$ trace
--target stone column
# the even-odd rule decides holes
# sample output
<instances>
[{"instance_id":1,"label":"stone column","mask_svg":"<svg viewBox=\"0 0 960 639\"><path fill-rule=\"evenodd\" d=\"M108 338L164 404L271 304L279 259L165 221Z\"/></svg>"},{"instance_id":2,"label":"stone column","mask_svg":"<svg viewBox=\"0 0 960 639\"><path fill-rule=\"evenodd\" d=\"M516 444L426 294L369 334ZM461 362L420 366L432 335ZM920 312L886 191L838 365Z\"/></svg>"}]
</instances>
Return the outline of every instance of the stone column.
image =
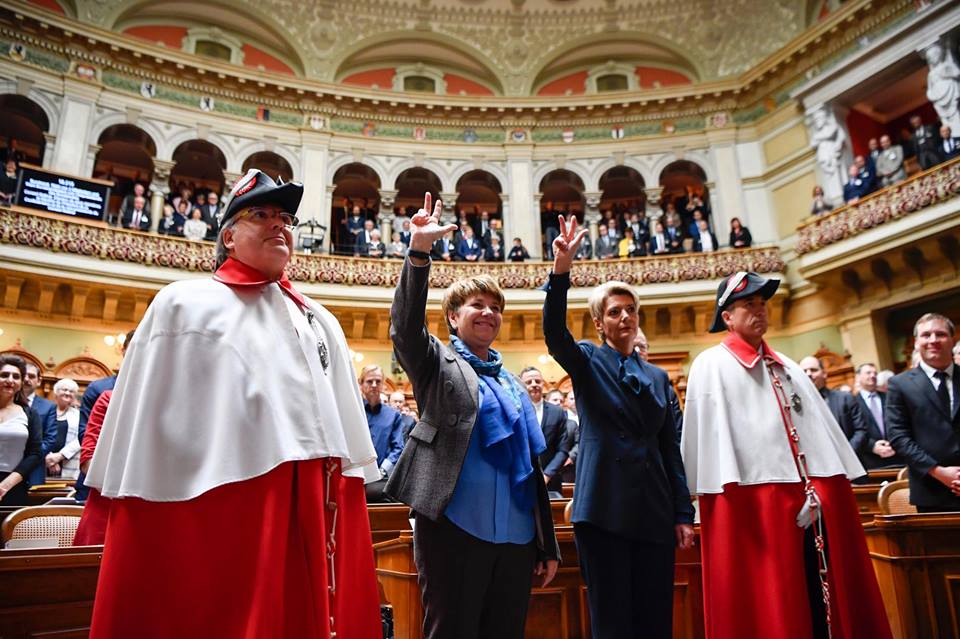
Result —
<instances>
[{"instance_id":1,"label":"stone column","mask_svg":"<svg viewBox=\"0 0 960 639\"><path fill-rule=\"evenodd\" d=\"M392 227L395 217L394 212L397 190L379 190L380 201L378 220L383 243L388 245L391 241L392 235Z\"/></svg>"},{"instance_id":2,"label":"stone column","mask_svg":"<svg viewBox=\"0 0 960 639\"><path fill-rule=\"evenodd\" d=\"M501 226L500 230L501 240L501 246L505 256L512 244L512 238L507 233L507 220L511 215L509 195L505 193L499 193L498 195L501 201Z\"/></svg>"},{"instance_id":3,"label":"stone column","mask_svg":"<svg viewBox=\"0 0 960 639\"><path fill-rule=\"evenodd\" d=\"M455 209L458 196L458 193L440 193L439 196L442 201L443 212L441 214L441 223L457 223L457 218Z\"/></svg>"},{"instance_id":4,"label":"stone column","mask_svg":"<svg viewBox=\"0 0 960 639\"><path fill-rule=\"evenodd\" d=\"M867 362L872 362L880 369L892 369L894 363L891 353L891 345L886 329L883 315L867 310L852 316L844 317L840 324L841 339L845 350L856 355L855 365Z\"/></svg>"},{"instance_id":5,"label":"stone column","mask_svg":"<svg viewBox=\"0 0 960 639\"><path fill-rule=\"evenodd\" d=\"M715 183L707 183L710 190L713 227L719 237L723 237L723 229L729 229L729 220L734 217L740 217L745 226L750 226L750 212L746 210L743 194L735 143L736 133L735 129L719 129L706 132L715 169ZM773 238L755 238L768 241ZM764 211L757 211L757 216L762 215Z\"/></svg>"},{"instance_id":6,"label":"stone column","mask_svg":"<svg viewBox=\"0 0 960 639\"><path fill-rule=\"evenodd\" d=\"M56 135L48 132L44 132L45 146L43 157L42 167L46 169L51 168L53 161L55 150Z\"/></svg>"},{"instance_id":7,"label":"stone column","mask_svg":"<svg viewBox=\"0 0 960 639\"><path fill-rule=\"evenodd\" d=\"M154 170L150 187L151 193L150 208L151 206L151 224L150 228L151 232L156 232L159 226L159 222L163 216L163 209L165 197L170 191L169 183L170 175L175 163L170 161L153 158Z\"/></svg>"},{"instance_id":8,"label":"stone column","mask_svg":"<svg viewBox=\"0 0 960 639\"><path fill-rule=\"evenodd\" d=\"M301 222L312 220L327 229L323 246L329 249L332 227L331 216L333 187L328 184L331 177L327 175L329 160L329 144L331 136L327 133L303 133L304 143L301 152L302 180L304 187L304 193L297 213Z\"/></svg>"},{"instance_id":9,"label":"stone column","mask_svg":"<svg viewBox=\"0 0 960 639\"><path fill-rule=\"evenodd\" d=\"M86 175L93 176L93 174L95 167L96 158L99 152L102 148L102 146L97 144L89 144L83 162L82 175ZM50 168L55 171L58 170L51 164Z\"/></svg>"},{"instance_id":10,"label":"stone column","mask_svg":"<svg viewBox=\"0 0 960 639\"><path fill-rule=\"evenodd\" d=\"M599 236L598 228L602 217L599 208L602 192L599 191L595 192L584 192L585 204L584 221L588 227L592 246L596 248L596 243Z\"/></svg>"},{"instance_id":11,"label":"stone column","mask_svg":"<svg viewBox=\"0 0 960 639\"><path fill-rule=\"evenodd\" d=\"M59 128L56 134L57 142L52 160L49 165L53 171L74 175L89 175L93 168L92 162L88 171L84 165L85 152L92 141L88 139L93 124L96 102L101 90L99 86L65 77L64 84L65 93L61 107Z\"/></svg>"},{"instance_id":12,"label":"stone column","mask_svg":"<svg viewBox=\"0 0 960 639\"><path fill-rule=\"evenodd\" d=\"M530 195L535 193L533 182L532 148L519 146L507 148L507 164L508 186L511 205L510 225L506 250L511 246L513 237L519 237L533 258L538 259L542 258L542 233L540 219L539 197Z\"/></svg>"}]
</instances>

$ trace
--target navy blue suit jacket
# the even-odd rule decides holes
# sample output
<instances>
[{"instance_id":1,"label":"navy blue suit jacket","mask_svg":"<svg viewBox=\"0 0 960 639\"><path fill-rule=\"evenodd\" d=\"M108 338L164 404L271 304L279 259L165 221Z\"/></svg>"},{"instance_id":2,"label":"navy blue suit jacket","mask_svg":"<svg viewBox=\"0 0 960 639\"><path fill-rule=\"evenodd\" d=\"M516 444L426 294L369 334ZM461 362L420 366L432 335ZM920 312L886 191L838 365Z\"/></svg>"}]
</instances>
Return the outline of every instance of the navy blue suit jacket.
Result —
<instances>
[{"instance_id":1,"label":"navy blue suit jacket","mask_svg":"<svg viewBox=\"0 0 960 639\"><path fill-rule=\"evenodd\" d=\"M631 539L675 545L675 524L692 523L694 513L687 485L676 432L677 428L669 397L670 381L665 371L638 359L640 368L653 383L652 388L637 395L623 387L618 380L620 355L607 345L600 346L588 341L577 342L566 327L567 291L570 285L569 274L551 275L547 283L543 319L544 332L549 352L570 376L575 390L580 426L580 435L572 522L590 523L609 532Z\"/></svg>"},{"instance_id":2,"label":"navy blue suit jacket","mask_svg":"<svg viewBox=\"0 0 960 639\"><path fill-rule=\"evenodd\" d=\"M88 419L93 406L98 398L104 391L113 390L117 379L117 375L112 376L95 380L88 385L81 399L80 414L78 432L78 438L82 444ZM84 483L85 474L81 473L75 484L77 501L84 501L89 490Z\"/></svg>"},{"instance_id":3,"label":"navy blue suit jacket","mask_svg":"<svg viewBox=\"0 0 960 639\"><path fill-rule=\"evenodd\" d=\"M30 410L35 413L42 427L41 462L34 468L26 479L27 483L32 486L37 486L45 483L45 457L52 449L57 438L56 415L56 403L41 397L35 395Z\"/></svg>"},{"instance_id":4,"label":"navy blue suit jacket","mask_svg":"<svg viewBox=\"0 0 960 639\"><path fill-rule=\"evenodd\" d=\"M568 428L566 412L561 408L543 400L543 413L541 426L547 446L546 450L540 455L540 462L544 474L550 476L551 480L548 484L548 490L560 490L562 482L560 471L567 458L574 444Z\"/></svg>"},{"instance_id":5,"label":"navy blue suit jacket","mask_svg":"<svg viewBox=\"0 0 960 639\"><path fill-rule=\"evenodd\" d=\"M861 461L866 469L871 469L894 466L905 466L905 460L898 455L887 458L882 458L872 452L878 440L888 440L888 435L883 434L870 409L860 393L857 393L855 397L861 413L867 426L867 439L862 451L857 451ZM882 410L885 414L886 406L886 393L878 392Z\"/></svg>"}]
</instances>

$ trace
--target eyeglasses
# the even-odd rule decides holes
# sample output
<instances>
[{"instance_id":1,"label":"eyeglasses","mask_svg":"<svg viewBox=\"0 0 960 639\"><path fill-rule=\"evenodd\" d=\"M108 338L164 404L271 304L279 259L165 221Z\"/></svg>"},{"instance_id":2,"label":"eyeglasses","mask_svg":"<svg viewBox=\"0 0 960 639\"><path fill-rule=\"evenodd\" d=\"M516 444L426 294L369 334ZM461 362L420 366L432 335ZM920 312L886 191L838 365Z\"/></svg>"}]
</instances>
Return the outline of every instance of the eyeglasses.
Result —
<instances>
[{"instance_id":1,"label":"eyeglasses","mask_svg":"<svg viewBox=\"0 0 960 639\"><path fill-rule=\"evenodd\" d=\"M297 217L285 211L278 211L270 209L251 208L240 214L240 218L250 220L258 224L262 224L278 218L284 226L292 229L300 223Z\"/></svg>"}]
</instances>

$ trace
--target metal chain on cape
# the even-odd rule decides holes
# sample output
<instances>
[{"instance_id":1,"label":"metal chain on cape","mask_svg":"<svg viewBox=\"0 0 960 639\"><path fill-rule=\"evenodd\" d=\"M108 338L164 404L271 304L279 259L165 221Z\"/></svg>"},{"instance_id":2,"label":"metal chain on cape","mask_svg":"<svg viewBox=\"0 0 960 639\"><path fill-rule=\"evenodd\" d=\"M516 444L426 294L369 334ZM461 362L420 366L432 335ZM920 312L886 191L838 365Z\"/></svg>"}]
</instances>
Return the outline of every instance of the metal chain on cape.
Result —
<instances>
[{"instance_id":1,"label":"metal chain on cape","mask_svg":"<svg viewBox=\"0 0 960 639\"><path fill-rule=\"evenodd\" d=\"M816 511L814 542L818 560L818 571L825 611L828 637L832 638L831 609L831 598L828 577L828 567L822 510L822 503L808 474L805 454L799 448L799 433L792 419L793 402L787 394L782 382L775 368L776 361L769 355L765 353L763 359L771 378L771 382L778 400L782 419L795 463L803 485L803 489L809 506ZM788 381L790 381L790 375L786 374Z\"/></svg>"},{"instance_id":2,"label":"metal chain on cape","mask_svg":"<svg viewBox=\"0 0 960 639\"><path fill-rule=\"evenodd\" d=\"M336 587L335 559L336 547L336 532L338 505L332 496L332 478L337 469L339 460L334 458L326 458L325 463L325 505L328 512L330 522L326 542L326 556L329 563L328 582L328 589L329 593L328 602L330 617L330 639L335 639L337 635L334 618Z\"/></svg>"}]
</instances>

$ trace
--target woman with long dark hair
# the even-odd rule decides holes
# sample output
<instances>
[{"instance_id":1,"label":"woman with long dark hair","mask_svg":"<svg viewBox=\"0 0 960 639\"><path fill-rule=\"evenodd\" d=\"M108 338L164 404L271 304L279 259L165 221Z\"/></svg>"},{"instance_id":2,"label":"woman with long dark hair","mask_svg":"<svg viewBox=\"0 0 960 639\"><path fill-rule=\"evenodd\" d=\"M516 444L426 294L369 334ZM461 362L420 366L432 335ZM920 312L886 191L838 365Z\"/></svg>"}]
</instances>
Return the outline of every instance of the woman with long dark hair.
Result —
<instances>
[{"instance_id":1,"label":"woman with long dark hair","mask_svg":"<svg viewBox=\"0 0 960 639\"><path fill-rule=\"evenodd\" d=\"M22 358L9 354L0 355L0 505L27 505L27 486L24 479L41 461L42 432L40 422L31 411L23 393L22 382L26 374L26 363Z\"/></svg>"}]
</instances>

